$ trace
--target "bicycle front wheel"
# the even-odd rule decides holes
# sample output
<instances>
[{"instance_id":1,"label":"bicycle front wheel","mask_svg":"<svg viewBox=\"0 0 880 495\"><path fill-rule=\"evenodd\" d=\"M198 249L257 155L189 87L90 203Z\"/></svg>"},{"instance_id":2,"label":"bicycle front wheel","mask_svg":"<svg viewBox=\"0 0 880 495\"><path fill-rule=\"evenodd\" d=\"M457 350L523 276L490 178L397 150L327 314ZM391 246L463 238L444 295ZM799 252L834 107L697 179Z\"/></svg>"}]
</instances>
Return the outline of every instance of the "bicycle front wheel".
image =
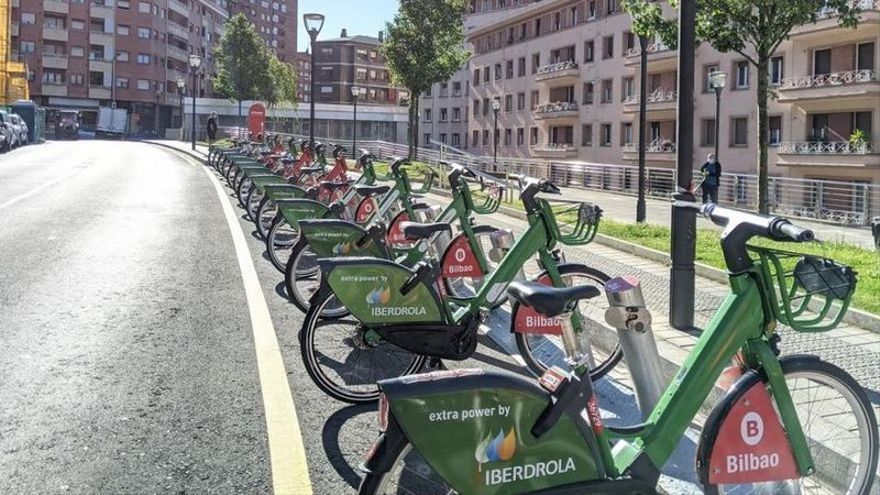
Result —
<instances>
[{"instance_id":1,"label":"bicycle front wheel","mask_svg":"<svg viewBox=\"0 0 880 495\"><path fill-rule=\"evenodd\" d=\"M876 474L878 458L878 435L876 418L863 388L848 374L840 368L811 356L793 356L780 360L787 386L790 390L799 421L804 431L816 471L812 475L792 480L745 484L723 485L707 485L707 493L740 495L755 494L844 494L851 495L874 494L880 492L880 487L872 487ZM751 387L742 387L742 394Z\"/></svg>"},{"instance_id":2,"label":"bicycle front wheel","mask_svg":"<svg viewBox=\"0 0 880 495\"><path fill-rule=\"evenodd\" d=\"M279 272L284 273L291 249L298 239L299 235L298 230L292 227L281 214L277 214L272 223L265 241L268 259Z\"/></svg>"}]
</instances>

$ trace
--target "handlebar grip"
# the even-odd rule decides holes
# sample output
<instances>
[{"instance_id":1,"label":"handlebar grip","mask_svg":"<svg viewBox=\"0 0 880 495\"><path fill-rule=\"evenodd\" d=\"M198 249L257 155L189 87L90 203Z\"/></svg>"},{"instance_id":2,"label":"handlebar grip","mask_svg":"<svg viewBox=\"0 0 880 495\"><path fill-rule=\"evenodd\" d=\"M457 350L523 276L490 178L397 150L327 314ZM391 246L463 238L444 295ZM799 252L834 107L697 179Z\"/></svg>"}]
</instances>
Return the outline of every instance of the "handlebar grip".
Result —
<instances>
[{"instance_id":1,"label":"handlebar grip","mask_svg":"<svg viewBox=\"0 0 880 495\"><path fill-rule=\"evenodd\" d=\"M783 237L795 242L811 242L815 240L815 236L812 230L800 227L784 219L780 219L771 225L771 232L774 237Z\"/></svg>"}]
</instances>

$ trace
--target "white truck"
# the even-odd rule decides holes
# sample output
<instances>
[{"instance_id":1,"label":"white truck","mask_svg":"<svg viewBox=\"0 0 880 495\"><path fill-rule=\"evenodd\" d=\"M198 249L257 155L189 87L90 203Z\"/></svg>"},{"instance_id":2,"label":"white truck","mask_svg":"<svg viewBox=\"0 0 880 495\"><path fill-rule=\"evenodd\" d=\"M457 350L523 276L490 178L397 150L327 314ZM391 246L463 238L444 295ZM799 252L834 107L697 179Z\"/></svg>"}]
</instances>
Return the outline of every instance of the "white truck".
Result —
<instances>
[{"instance_id":1,"label":"white truck","mask_svg":"<svg viewBox=\"0 0 880 495\"><path fill-rule=\"evenodd\" d=\"M128 114L126 109L105 107L100 107L96 131L96 137L100 137L104 136L114 138L121 138L127 133L128 125Z\"/></svg>"}]
</instances>

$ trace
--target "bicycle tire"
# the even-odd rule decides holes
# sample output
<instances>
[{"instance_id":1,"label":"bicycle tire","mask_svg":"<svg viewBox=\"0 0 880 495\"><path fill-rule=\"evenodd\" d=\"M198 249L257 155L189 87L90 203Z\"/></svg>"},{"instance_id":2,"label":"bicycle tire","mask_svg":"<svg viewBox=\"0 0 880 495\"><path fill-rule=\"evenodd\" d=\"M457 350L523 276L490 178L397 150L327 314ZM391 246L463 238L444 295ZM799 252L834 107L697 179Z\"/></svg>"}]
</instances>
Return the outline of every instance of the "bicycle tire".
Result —
<instances>
[{"instance_id":1,"label":"bicycle tire","mask_svg":"<svg viewBox=\"0 0 880 495\"><path fill-rule=\"evenodd\" d=\"M279 252L291 249L296 242L296 238L291 242L289 246L284 246L276 247L279 243L276 242L277 234L284 225L289 225L283 215L277 214L271 225L265 240L265 244L268 258L274 267L283 274L285 271L287 260L284 260L279 257ZM298 233L295 235L298 237Z\"/></svg>"},{"instance_id":2,"label":"bicycle tire","mask_svg":"<svg viewBox=\"0 0 880 495\"><path fill-rule=\"evenodd\" d=\"M514 334L517 347L521 356L526 363L530 371L536 376L540 376L548 369L548 365L537 356L529 337L531 335L513 331L517 320L517 314L521 306L518 302L514 302L511 311L511 330ZM620 362L623 356L616 333L609 334L609 338L613 339L614 345L607 345L607 357L590 369L590 378L595 381L603 377ZM581 275L593 281L602 287L610 280L610 276L598 270L584 265L574 264L559 265L560 275L567 276Z\"/></svg>"},{"instance_id":3,"label":"bicycle tire","mask_svg":"<svg viewBox=\"0 0 880 495\"><path fill-rule=\"evenodd\" d=\"M412 357L408 365L399 373L389 376L367 380L369 388L365 391L355 391L347 387L341 386L325 373L315 346L317 328L320 323L331 324L342 324L346 320L328 320L320 317L325 304L333 297L332 293L326 293L323 298L314 302L306 315L303 325L298 335L302 360L308 374L314 383L327 395L341 401L353 404L371 403L378 400L380 393L376 382L382 379L408 375L418 372L424 365L427 360L427 356L409 353L390 343L382 344L387 346L391 346ZM335 329L332 333L334 337L347 342L343 337L343 332ZM359 369L358 375L363 374L363 368L356 363L354 368ZM352 347L357 344L352 341ZM336 370L341 369L337 365Z\"/></svg>"},{"instance_id":4,"label":"bicycle tire","mask_svg":"<svg viewBox=\"0 0 880 495\"><path fill-rule=\"evenodd\" d=\"M300 288L299 284L295 283L294 273L302 258L309 249L308 241L301 235L292 249L285 270L285 288L288 299L303 313L307 313L310 308L310 301L313 295L317 290L321 281L320 277L321 273L317 265L308 269L307 273L301 275L299 277L313 275L315 278L312 286L314 290L304 294ZM339 305L330 310L325 310L319 317L326 319L337 319L342 318L351 313L343 306Z\"/></svg>"},{"instance_id":5,"label":"bicycle tire","mask_svg":"<svg viewBox=\"0 0 880 495\"><path fill-rule=\"evenodd\" d=\"M870 492L876 474L880 444L878 440L877 421L870 402L864 390L855 379L839 367L810 355L791 355L779 359L783 374L786 378L809 377L822 377L818 381L825 384L834 383L842 388L837 390L850 406L856 406L852 412L862 415L857 420L859 431L858 439L866 443L867 452L860 457L858 474L861 479L853 479L846 492L842 492L839 485L828 491L833 493L866 494ZM760 381L765 381L761 373L748 374L746 379L752 381L736 388L736 396L725 397L725 400L735 401ZM707 494L714 495L731 492L722 487L707 483L705 487ZM810 393L799 386L793 387L789 385L797 409L799 399L798 394ZM839 411L841 405L838 400L833 406L835 414L834 424L842 424L842 418ZM813 396L803 402L808 405L808 412L821 408ZM708 459L701 459L699 463L703 471L701 475L702 479L708 480ZM820 442L811 441L811 431L812 421L807 421L804 429L811 447ZM822 463L820 459L829 457L827 447L822 456L813 453L813 460L818 467ZM716 422L707 426L704 435L711 435L713 444L716 439L710 429L721 426ZM801 478L797 480L817 481L822 477L819 473L816 477ZM713 445L709 444L699 452L712 453ZM732 493L750 493L742 489L734 489ZM789 490L792 488L773 482L782 489ZM835 467L839 467L839 463L830 461ZM759 487L760 493L770 493ZM830 421L826 420L822 426L827 426Z\"/></svg>"},{"instance_id":6,"label":"bicycle tire","mask_svg":"<svg viewBox=\"0 0 880 495\"><path fill-rule=\"evenodd\" d=\"M259 237L265 241L268 234L268 231L271 226L272 222L277 214L277 207L274 203L268 196L264 195L257 209L257 217L256 226ZM275 211L270 211L269 208L275 208Z\"/></svg>"},{"instance_id":7,"label":"bicycle tire","mask_svg":"<svg viewBox=\"0 0 880 495\"><path fill-rule=\"evenodd\" d=\"M367 472L361 482L358 489L358 495L378 495L395 494L399 492L389 490L386 486L390 484L397 485L403 484L390 482L396 474L395 468L403 469L404 459L413 453L419 457L413 460L420 464L418 469L409 469L410 476L404 493L417 493L421 495L445 494L452 493L451 488L447 486L423 459L419 459L421 455L413 451L411 443L405 438L385 441L390 447L374 455L382 455L383 459L379 460L377 464L392 466L390 470L383 472ZM409 481L418 476L425 478L426 482L412 487ZM429 474L434 474L439 480L427 480ZM432 487L437 491L429 491Z\"/></svg>"}]
</instances>

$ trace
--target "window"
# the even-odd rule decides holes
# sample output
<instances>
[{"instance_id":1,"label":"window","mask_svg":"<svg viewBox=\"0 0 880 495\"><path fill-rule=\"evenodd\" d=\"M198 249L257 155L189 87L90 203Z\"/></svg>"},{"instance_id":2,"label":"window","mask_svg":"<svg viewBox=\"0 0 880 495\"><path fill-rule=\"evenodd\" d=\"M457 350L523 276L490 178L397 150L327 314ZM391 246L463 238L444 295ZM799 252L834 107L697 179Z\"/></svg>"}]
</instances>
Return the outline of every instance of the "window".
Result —
<instances>
[{"instance_id":1,"label":"window","mask_svg":"<svg viewBox=\"0 0 880 495\"><path fill-rule=\"evenodd\" d=\"M49 70L44 70L42 79L43 83L54 84L64 84L64 72L57 72Z\"/></svg>"},{"instance_id":2,"label":"window","mask_svg":"<svg viewBox=\"0 0 880 495\"><path fill-rule=\"evenodd\" d=\"M482 145L484 146L488 146L489 142L489 130L483 130L482 139Z\"/></svg>"},{"instance_id":3,"label":"window","mask_svg":"<svg viewBox=\"0 0 880 495\"><path fill-rule=\"evenodd\" d=\"M584 62L589 63L594 61L594 41L591 40L584 43Z\"/></svg>"},{"instance_id":4,"label":"window","mask_svg":"<svg viewBox=\"0 0 880 495\"><path fill-rule=\"evenodd\" d=\"M137 89L140 90L149 90L151 86L151 82L148 80L142 79L138 79L137 82Z\"/></svg>"},{"instance_id":5,"label":"window","mask_svg":"<svg viewBox=\"0 0 880 495\"><path fill-rule=\"evenodd\" d=\"M84 76L81 74L71 74L69 78L69 81L71 85L83 85L84 81Z\"/></svg>"},{"instance_id":6,"label":"window","mask_svg":"<svg viewBox=\"0 0 880 495\"><path fill-rule=\"evenodd\" d=\"M562 24L561 21L561 12L557 12L553 14L553 30L557 31L561 29Z\"/></svg>"},{"instance_id":7,"label":"window","mask_svg":"<svg viewBox=\"0 0 880 495\"><path fill-rule=\"evenodd\" d=\"M461 95L461 82L453 82L453 97L460 97Z\"/></svg>"},{"instance_id":8,"label":"window","mask_svg":"<svg viewBox=\"0 0 880 495\"><path fill-rule=\"evenodd\" d=\"M614 43L614 39L613 35L611 36L607 36L603 38L603 59L609 59L614 57L614 49L613 47Z\"/></svg>"},{"instance_id":9,"label":"window","mask_svg":"<svg viewBox=\"0 0 880 495\"><path fill-rule=\"evenodd\" d=\"M453 133L451 137L451 142L452 146L457 147L461 146L460 145L460 134L458 133Z\"/></svg>"},{"instance_id":10,"label":"window","mask_svg":"<svg viewBox=\"0 0 880 495\"><path fill-rule=\"evenodd\" d=\"M513 111L513 95L505 95L504 99L505 103L505 112L509 112Z\"/></svg>"},{"instance_id":11,"label":"window","mask_svg":"<svg viewBox=\"0 0 880 495\"><path fill-rule=\"evenodd\" d=\"M475 147L479 145L479 131L477 130L473 130L472 133L472 147Z\"/></svg>"},{"instance_id":12,"label":"window","mask_svg":"<svg viewBox=\"0 0 880 495\"><path fill-rule=\"evenodd\" d=\"M423 136L423 146L425 147L429 147L430 145L431 138L431 134L429 133L425 133Z\"/></svg>"},{"instance_id":13,"label":"window","mask_svg":"<svg viewBox=\"0 0 880 495\"><path fill-rule=\"evenodd\" d=\"M703 93L708 93L714 91L714 90L711 86L709 79L709 74L718 70L719 66L716 64L712 64L708 65L703 65Z\"/></svg>"},{"instance_id":14,"label":"window","mask_svg":"<svg viewBox=\"0 0 880 495\"><path fill-rule=\"evenodd\" d=\"M432 113L431 109L427 109L423 110L423 121L426 122L431 122L432 118Z\"/></svg>"},{"instance_id":15,"label":"window","mask_svg":"<svg viewBox=\"0 0 880 495\"><path fill-rule=\"evenodd\" d=\"M35 15L34 13L30 13L22 12L20 18L20 23L23 25L34 25L35 23Z\"/></svg>"},{"instance_id":16,"label":"window","mask_svg":"<svg viewBox=\"0 0 880 495\"><path fill-rule=\"evenodd\" d=\"M582 125L582 140L581 145L584 147L592 147L592 125L586 124L588 125Z\"/></svg>"},{"instance_id":17,"label":"window","mask_svg":"<svg viewBox=\"0 0 880 495\"><path fill-rule=\"evenodd\" d=\"M595 19L597 12L597 6L596 1L598 0L591 0L589 1L588 10L588 20Z\"/></svg>"},{"instance_id":18,"label":"window","mask_svg":"<svg viewBox=\"0 0 880 495\"><path fill-rule=\"evenodd\" d=\"M71 20L70 27L74 30L85 30L85 21L81 20Z\"/></svg>"},{"instance_id":19,"label":"window","mask_svg":"<svg viewBox=\"0 0 880 495\"><path fill-rule=\"evenodd\" d=\"M749 62L745 60L741 61L737 61L735 65L735 75L736 73L735 89L747 89L749 86Z\"/></svg>"},{"instance_id":20,"label":"window","mask_svg":"<svg viewBox=\"0 0 880 495\"><path fill-rule=\"evenodd\" d=\"M514 63L511 59L506 62L506 78L511 80L514 76Z\"/></svg>"},{"instance_id":21,"label":"window","mask_svg":"<svg viewBox=\"0 0 880 495\"><path fill-rule=\"evenodd\" d=\"M143 2L139 2L138 9L139 13L150 13L151 11L151 4Z\"/></svg>"},{"instance_id":22,"label":"window","mask_svg":"<svg viewBox=\"0 0 880 495\"><path fill-rule=\"evenodd\" d=\"M538 144L538 128L536 127L531 127L530 130L530 145L534 146Z\"/></svg>"},{"instance_id":23,"label":"window","mask_svg":"<svg viewBox=\"0 0 880 495\"><path fill-rule=\"evenodd\" d=\"M612 128L611 124L601 124L600 129L600 146L606 147L611 146L612 142Z\"/></svg>"},{"instance_id":24,"label":"window","mask_svg":"<svg viewBox=\"0 0 880 495\"><path fill-rule=\"evenodd\" d=\"M444 144L448 143L447 142L447 134L445 133L440 133L439 138L440 142Z\"/></svg>"},{"instance_id":25,"label":"window","mask_svg":"<svg viewBox=\"0 0 880 495\"><path fill-rule=\"evenodd\" d=\"M624 32L624 44L622 48L622 56L626 56L629 51L635 49L635 37L634 33L630 32Z\"/></svg>"},{"instance_id":26,"label":"window","mask_svg":"<svg viewBox=\"0 0 880 495\"><path fill-rule=\"evenodd\" d=\"M782 139L782 116L769 116L768 121L768 144L772 146L778 145Z\"/></svg>"},{"instance_id":27,"label":"window","mask_svg":"<svg viewBox=\"0 0 880 495\"><path fill-rule=\"evenodd\" d=\"M130 35L130 27L126 25L117 25L117 35L126 36Z\"/></svg>"},{"instance_id":28,"label":"window","mask_svg":"<svg viewBox=\"0 0 880 495\"><path fill-rule=\"evenodd\" d=\"M89 45L89 60L104 60L104 45Z\"/></svg>"},{"instance_id":29,"label":"window","mask_svg":"<svg viewBox=\"0 0 880 495\"><path fill-rule=\"evenodd\" d=\"M541 35L541 19L539 18L535 20L535 35L536 37Z\"/></svg>"},{"instance_id":30,"label":"window","mask_svg":"<svg viewBox=\"0 0 880 495\"><path fill-rule=\"evenodd\" d=\"M588 82L583 84L583 104L594 104L594 82Z\"/></svg>"},{"instance_id":31,"label":"window","mask_svg":"<svg viewBox=\"0 0 880 495\"><path fill-rule=\"evenodd\" d=\"M614 13L618 11L618 9L617 0L606 0L606 15Z\"/></svg>"},{"instance_id":32,"label":"window","mask_svg":"<svg viewBox=\"0 0 880 495\"><path fill-rule=\"evenodd\" d=\"M333 92L333 87L331 86L322 86L321 89L321 93L324 94L332 94ZM370 96L375 96L375 93L374 93Z\"/></svg>"},{"instance_id":33,"label":"window","mask_svg":"<svg viewBox=\"0 0 880 495\"><path fill-rule=\"evenodd\" d=\"M701 126L701 146L707 147L711 147L715 145L715 135L716 123L715 119L702 119Z\"/></svg>"},{"instance_id":34,"label":"window","mask_svg":"<svg viewBox=\"0 0 880 495\"><path fill-rule=\"evenodd\" d=\"M518 93L517 96L517 111L521 111L525 109L525 93Z\"/></svg>"},{"instance_id":35,"label":"window","mask_svg":"<svg viewBox=\"0 0 880 495\"><path fill-rule=\"evenodd\" d=\"M121 51L117 52L116 57L117 61L124 62L128 62L130 59L130 55L128 51Z\"/></svg>"},{"instance_id":36,"label":"window","mask_svg":"<svg viewBox=\"0 0 880 495\"><path fill-rule=\"evenodd\" d=\"M73 57L84 57L85 55L85 51L84 47L80 46L72 46L71 48L70 55Z\"/></svg>"},{"instance_id":37,"label":"window","mask_svg":"<svg viewBox=\"0 0 880 495\"><path fill-rule=\"evenodd\" d=\"M321 55L324 56L332 56L333 54L333 48L331 47L325 47L321 49Z\"/></svg>"},{"instance_id":38,"label":"window","mask_svg":"<svg viewBox=\"0 0 880 495\"><path fill-rule=\"evenodd\" d=\"M453 122L459 122L461 119L461 111L459 107L456 107L452 109L452 118Z\"/></svg>"},{"instance_id":39,"label":"window","mask_svg":"<svg viewBox=\"0 0 880 495\"><path fill-rule=\"evenodd\" d=\"M66 25L65 18L50 16L46 16L44 19L44 27L48 28L57 29L65 29Z\"/></svg>"},{"instance_id":40,"label":"window","mask_svg":"<svg viewBox=\"0 0 880 495\"><path fill-rule=\"evenodd\" d=\"M489 67L485 67L483 70L483 82L485 83L489 83L490 79L490 72Z\"/></svg>"},{"instance_id":41,"label":"window","mask_svg":"<svg viewBox=\"0 0 880 495\"><path fill-rule=\"evenodd\" d=\"M474 85L477 86L480 84L480 70L481 69L477 68L473 70L473 77Z\"/></svg>"},{"instance_id":42,"label":"window","mask_svg":"<svg viewBox=\"0 0 880 495\"><path fill-rule=\"evenodd\" d=\"M512 129L509 128L504 130L504 145L509 147L512 143Z\"/></svg>"},{"instance_id":43,"label":"window","mask_svg":"<svg viewBox=\"0 0 880 495\"><path fill-rule=\"evenodd\" d=\"M540 66L540 53L536 53L532 55L532 61L531 74L536 74Z\"/></svg>"},{"instance_id":44,"label":"window","mask_svg":"<svg viewBox=\"0 0 880 495\"><path fill-rule=\"evenodd\" d=\"M517 146L522 146L524 145L525 133L525 129L521 127L517 129Z\"/></svg>"},{"instance_id":45,"label":"window","mask_svg":"<svg viewBox=\"0 0 880 495\"><path fill-rule=\"evenodd\" d=\"M770 59L769 69L770 85L779 85L784 77L783 64L784 60L782 56L775 56Z\"/></svg>"},{"instance_id":46,"label":"window","mask_svg":"<svg viewBox=\"0 0 880 495\"><path fill-rule=\"evenodd\" d=\"M578 18L578 7L573 5L570 9L570 17L571 25L573 26L577 24L579 19Z\"/></svg>"},{"instance_id":47,"label":"window","mask_svg":"<svg viewBox=\"0 0 880 495\"><path fill-rule=\"evenodd\" d=\"M441 108L440 111L440 117L439 121L442 122L447 122L448 118L448 112L446 108Z\"/></svg>"},{"instance_id":48,"label":"window","mask_svg":"<svg viewBox=\"0 0 880 495\"><path fill-rule=\"evenodd\" d=\"M602 92L601 103L608 103L612 102L613 98L613 79L607 79L602 81Z\"/></svg>"},{"instance_id":49,"label":"window","mask_svg":"<svg viewBox=\"0 0 880 495\"><path fill-rule=\"evenodd\" d=\"M634 97L634 78L630 77L622 78L622 98L625 102L629 98Z\"/></svg>"},{"instance_id":50,"label":"window","mask_svg":"<svg viewBox=\"0 0 880 495\"><path fill-rule=\"evenodd\" d=\"M857 49L857 57L856 66L857 70L874 70L874 49L875 45L874 42L866 42L858 44Z\"/></svg>"},{"instance_id":51,"label":"window","mask_svg":"<svg viewBox=\"0 0 880 495\"><path fill-rule=\"evenodd\" d=\"M139 27L138 30L138 37L142 39L150 39L152 34L150 29L148 28Z\"/></svg>"},{"instance_id":52,"label":"window","mask_svg":"<svg viewBox=\"0 0 880 495\"><path fill-rule=\"evenodd\" d=\"M731 140L731 146L747 146L748 120L746 117L736 117L731 119L731 129L732 133Z\"/></svg>"},{"instance_id":53,"label":"window","mask_svg":"<svg viewBox=\"0 0 880 495\"><path fill-rule=\"evenodd\" d=\"M143 65L149 65L151 61L151 56L148 54L138 54L137 59L137 63Z\"/></svg>"},{"instance_id":54,"label":"window","mask_svg":"<svg viewBox=\"0 0 880 495\"><path fill-rule=\"evenodd\" d=\"M116 80L116 87L119 88L129 88L129 78L117 77Z\"/></svg>"},{"instance_id":55,"label":"window","mask_svg":"<svg viewBox=\"0 0 880 495\"><path fill-rule=\"evenodd\" d=\"M522 77L526 75L526 61L525 57L520 57L517 62L517 75L518 77Z\"/></svg>"},{"instance_id":56,"label":"window","mask_svg":"<svg viewBox=\"0 0 880 495\"><path fill-rule=\"evenodd\" d=\"M488 115L489 112L491 108L490 105L489 100L488 98L484 98L482 102L482 106L483 114L484 116Z\"/></svg>"},{"instance_id":57,"label":"window","mask_svg":"<svg viewBox=\"0 0 880 495\"><path fill-rule=\"evenodd\" d=\"M499 63L494 65L494 80L500 80L502 77L502 71L501 64Z\"/></svg>"},{"instance_id":58,"label":"window","mask_svg":"<svg viewBox=\"0 0 880 495\"><path fill-rule=\"evenodd\" d=\"M623 145L632 143L632 131L633 127L631 122L621 123L621 144Z\"/></svg>"},{"instance_id":59,"label":"window","mask_svg":"<svg viewBox=\"0 0 880 495\"><path fill-rule=\"evenodd\" d=\"M539 91L537 90L533 90L530 94L530 107L532 111L536 110L539 104Z\"/></svg>"},{"instance_id":60,"label":"window","mask_svg":"<svg viewBox=\"0 0 880 495\"><path fill-rule=\"evenodd\" d=\"M130 9L130 2L127 0L117 0L116 5L121 9L127 10Z\"/></svg>"},{"instance_id":61,"label":"window","mask_svg":"<svg viewBox=\"0 0 880 495\"><path fill-rule=\"evenodd\" d=\"M479 99L475 99L473 105L473 113L474 117L478 116L480 112L480 101Z\"/></svg>"},{"instance_id":62,"label":"window","mask_svg":"<svg viewBox=\"0 0 880 495\"><path fill-rule=\"evenodd\" d=\"M90 86L104 87L104 76L103 72L95 71L89 71L89 82Z\"/></svg>"}]
</instances>

